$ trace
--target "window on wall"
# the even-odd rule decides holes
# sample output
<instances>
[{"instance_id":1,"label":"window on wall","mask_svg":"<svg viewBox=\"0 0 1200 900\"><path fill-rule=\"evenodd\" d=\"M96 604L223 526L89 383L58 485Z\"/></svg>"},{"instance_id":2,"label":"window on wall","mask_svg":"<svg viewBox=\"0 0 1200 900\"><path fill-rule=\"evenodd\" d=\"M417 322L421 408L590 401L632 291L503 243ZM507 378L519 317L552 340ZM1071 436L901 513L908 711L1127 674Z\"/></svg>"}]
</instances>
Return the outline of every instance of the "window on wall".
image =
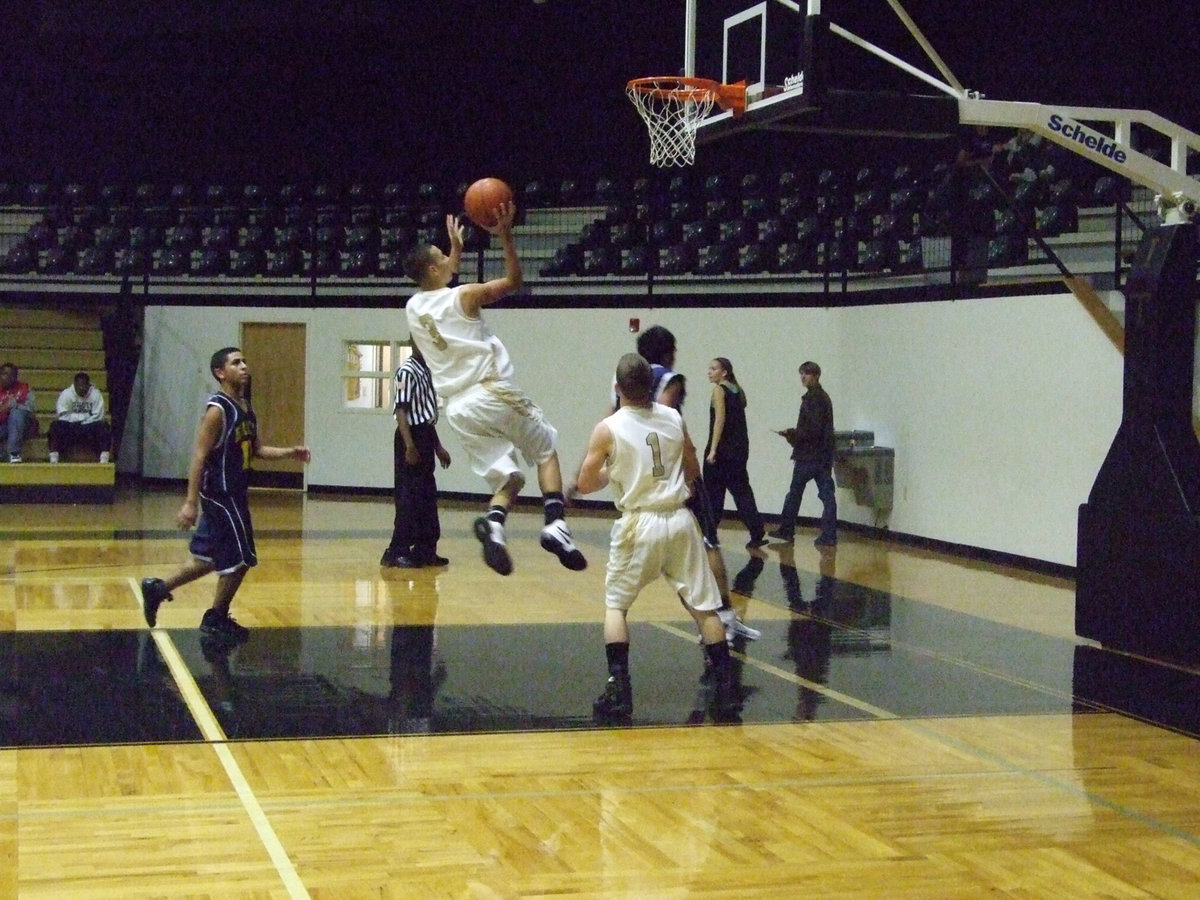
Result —
<instances>
[{"instance_id":1,"label":"window on wall","mask_svg":"<svg viewBox=\"0 0 1200 900\"><path fill-rule=\"evenodd\" d=\"M391 411L393 404L393 384L395 371L411 354L411 346L408 342L347 341L345 345L343 381L343 404L344 408Z\"/></svg>"}]
</instances>

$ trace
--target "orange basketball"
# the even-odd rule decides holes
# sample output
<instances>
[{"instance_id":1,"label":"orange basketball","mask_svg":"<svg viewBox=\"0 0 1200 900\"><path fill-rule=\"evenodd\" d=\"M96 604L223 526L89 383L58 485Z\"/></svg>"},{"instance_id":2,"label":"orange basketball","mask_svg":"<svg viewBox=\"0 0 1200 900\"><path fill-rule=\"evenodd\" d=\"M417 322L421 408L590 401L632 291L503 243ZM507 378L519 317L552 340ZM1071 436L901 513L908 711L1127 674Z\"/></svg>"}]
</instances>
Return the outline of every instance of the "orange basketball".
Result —
<instances>
[{"instance_id":1,"label":"orange basketball","mask_svg":"<svg viewBox=\"0 0 1200 900\"><path fill-rule=\"evenodd\" d=\"M471 220L482 227L490 227L496 224L495 210L500 206L513 200L513 192L505 182L497 178L488 177L477 180L469 186L464 195L464 205L466 213Z\"/></svg>"}]
</instances>

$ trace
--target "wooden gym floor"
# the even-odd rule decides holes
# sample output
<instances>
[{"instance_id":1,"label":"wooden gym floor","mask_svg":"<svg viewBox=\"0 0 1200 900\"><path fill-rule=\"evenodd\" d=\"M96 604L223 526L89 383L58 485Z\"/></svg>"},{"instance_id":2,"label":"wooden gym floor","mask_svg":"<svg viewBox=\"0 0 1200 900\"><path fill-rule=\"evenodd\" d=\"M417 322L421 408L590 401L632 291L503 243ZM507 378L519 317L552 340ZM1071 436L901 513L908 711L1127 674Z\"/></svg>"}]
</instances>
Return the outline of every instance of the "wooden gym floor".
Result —
<instances>
[{"instance_id":1,"label":"wooden gym floor","mask_svg":"<svg viewBox=\"0 0 1200 900\"><path fill-rule=\"evenodd\" d=\"M724 555L747 622L763 630L763 640L735 647L745 701L744 724L719 727L705 721L695 629L663 584L648 591L633 609L634 727L596 728L589 709L605 678L600 612L609 516L576 514L571 524L592 565L572 574L537 546L540 513L520 511L509 520L516 572L504 579L484 567L470 529L473 507L443 510L445 570L379 569L393 514L387 499L348 500L259 491L252 497L261 563L245 580L233 612L252 632L248 643L226 654L201 645L195 627L214 590L212 577L180 589L151 633L142 620L137 582L186 560L185 538L172 528L181 493L120 490L114 506L0 506L0 897L442 898L1193 897L1200 879L1200 716L1197 672L1106 652L1073 638L1073 584L844 534L836 553L818 553L807 538L749 553L739 524L726 522Z\"/></svg>"}]
</instances>

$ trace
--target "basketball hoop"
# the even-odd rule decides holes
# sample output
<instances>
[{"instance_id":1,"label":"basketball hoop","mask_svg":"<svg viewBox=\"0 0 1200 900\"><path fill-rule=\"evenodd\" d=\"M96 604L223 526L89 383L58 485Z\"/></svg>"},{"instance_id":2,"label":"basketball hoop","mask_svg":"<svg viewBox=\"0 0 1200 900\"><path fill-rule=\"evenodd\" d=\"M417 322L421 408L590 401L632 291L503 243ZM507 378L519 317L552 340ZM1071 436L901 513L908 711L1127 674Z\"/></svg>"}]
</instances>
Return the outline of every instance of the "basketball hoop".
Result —
<instances>
[{"instance_id":1,"label":"basketball hoop","mask_svg":"<svg viewBox=\"0 0 1200 900\"><path fill-rule=\"evenodd\" d=\"M698 124L710 114L714 104L739 116L745 109L745 82L727 85L708 79L678 76L636 78L628 82L626 92L648 127L651 145L650 162L661 167L692 165L695 158L695 137Z\"/></svg>"}]
</instances>

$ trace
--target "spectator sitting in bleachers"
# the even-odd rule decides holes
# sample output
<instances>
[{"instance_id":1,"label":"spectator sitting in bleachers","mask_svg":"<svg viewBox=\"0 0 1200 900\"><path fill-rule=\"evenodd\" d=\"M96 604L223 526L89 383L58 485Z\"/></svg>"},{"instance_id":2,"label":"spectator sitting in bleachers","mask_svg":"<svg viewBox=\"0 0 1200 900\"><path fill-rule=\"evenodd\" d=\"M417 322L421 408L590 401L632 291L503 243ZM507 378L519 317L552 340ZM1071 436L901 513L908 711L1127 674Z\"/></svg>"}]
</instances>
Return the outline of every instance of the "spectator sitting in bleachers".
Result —
<instances>
[{"instance_id":1,"label":"spectator sitting in bleachers","mask_svg":"<svg viewBox=\"0 0 1200 900\"><path fill-rule=\"evenodd\" d=\"M29 385L18 380L19 371L16 365L7 361L0 368L0 434L6 434L7 438L6 446L9 463L21 463L23 443L25 439L36 435L38 428L35 412L35 401L34 394Z\"/></svg>"},{"instance_id":2,"label":"spectator sitting in bleachers","mask_svg":"<svg viewBox=\"0 0 1200 900\"><path fill-rule=\"evenodd\" d=\"M1015 184L1021 181L1035 181L1039 176L1051 177L1054 173L1054 167L1048 160L1045 150L1043 137L1026 128L1020 128L1008 141L1001 145L997 155L999 163L999 175L1002 181L1006 175L1007 180Z\"/></svg>"},{"instance_id":3,"label":"spectator sitting in bleachers","mask_svg":"<svg viewBox=\"0 0 1200 900\"><path fill-rule=\"evenodd\" d=\"M56 403L56 415L49 428L48 440L50 463L58 463L62 452L74 446L83 446L98 454L100 462L106 463L110 461L111 429L105 418L105 402L102 392L93 386L87 373L79 372L74 377L73 384L61 392Z\"/></svg>"}]
</instances>

